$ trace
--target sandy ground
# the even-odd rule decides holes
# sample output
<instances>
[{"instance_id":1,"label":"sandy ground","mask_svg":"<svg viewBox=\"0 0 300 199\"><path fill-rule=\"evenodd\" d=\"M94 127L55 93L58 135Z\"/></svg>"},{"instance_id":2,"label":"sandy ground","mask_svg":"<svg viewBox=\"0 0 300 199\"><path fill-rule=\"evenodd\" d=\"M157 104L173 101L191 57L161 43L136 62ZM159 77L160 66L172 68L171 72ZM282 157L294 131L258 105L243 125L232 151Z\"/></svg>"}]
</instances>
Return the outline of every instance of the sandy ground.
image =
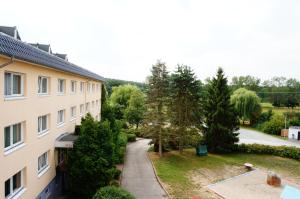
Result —
<instances>
[{"instance_id":1,"label":"sandy ground","mask_svg":"<svg viewBox=\"0 0 300 199\"><path fill-rule=\"evenodd\" d=\"M300 185L282 178L282 187L275 187L269 186L266 182L267 176L267 172L262 170L257 169L253 171L231 178L225 180L208 186L208 188L224 198L233 199L254 199L252 198L259 199L279 199L282 191L285 185L289 185L300 188Z\"/></svg>"}]
</instances>

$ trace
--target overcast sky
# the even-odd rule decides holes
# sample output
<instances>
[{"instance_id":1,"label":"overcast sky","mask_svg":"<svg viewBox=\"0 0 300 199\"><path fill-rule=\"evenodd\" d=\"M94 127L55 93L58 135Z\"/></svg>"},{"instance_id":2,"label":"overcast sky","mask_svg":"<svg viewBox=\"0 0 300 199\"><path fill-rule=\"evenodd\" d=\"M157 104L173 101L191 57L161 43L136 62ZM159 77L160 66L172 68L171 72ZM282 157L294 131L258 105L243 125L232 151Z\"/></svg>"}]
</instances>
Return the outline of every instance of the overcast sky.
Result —
<instances>
[{"instance_id":1,"label":"overcast sky","mask_svg":"<svg viewBox=\"0 0 300 199\"><path fill-rule=\"evenodd\" d=\"M203 79L214 75L218 66L222 66L229 77L237 75L251 75L266 79L276 76L292 77L300 79L300 0L292 0L192 0L122 0L92 1L32 0L20 1L10 0L1 2L1 10L0 25L17 26L23 41L50 44L54 52L68 54L69 61L86 68L105 77L137 81L144 81L145 77L149 75L151 66L159 59L167 63L168 69L172 71L177 64L185 64L191 66L198 78Z\"/></svg>"}]
</instances>

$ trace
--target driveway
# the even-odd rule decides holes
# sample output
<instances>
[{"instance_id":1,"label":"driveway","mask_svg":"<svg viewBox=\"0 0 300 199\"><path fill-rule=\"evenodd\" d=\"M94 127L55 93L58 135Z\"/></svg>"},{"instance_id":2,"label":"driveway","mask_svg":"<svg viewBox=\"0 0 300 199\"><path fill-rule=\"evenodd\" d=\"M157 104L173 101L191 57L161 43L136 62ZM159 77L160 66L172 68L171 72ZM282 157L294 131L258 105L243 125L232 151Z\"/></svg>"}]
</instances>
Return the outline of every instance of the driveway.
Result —
<instances>
[{"instance_id":1,"label":"driveway","mask_svg":"<svg viewBox=\"0 0 300 199\"><path fill-rule=\"evenodd\" d=\"M261 144L277 146L284 146L282 145L290 146L294 146L300 148L300 142L298 141L285 140L260 132L255 131L253 130L245 129L241 128L239 131L240 135L239 134L240 142L241 143L252 144L256 143L257 144Z\"/></svg>"},{"instance_id":2,"label":"driveway","mask_svg":"<svg viewBox=\"0 0 300 199\"><path fill-rule=\"evenodd\" d=\"M148 144L150 140L148 139L142 139L135 142L127 144L125 163L122 174L122 179L121 186L128 191L138 199L164 199L168 198L166 193L161 187L156 178L153 170L152 165L148 157L147 152L149 146Z\"/></svg>"}]
</instances>

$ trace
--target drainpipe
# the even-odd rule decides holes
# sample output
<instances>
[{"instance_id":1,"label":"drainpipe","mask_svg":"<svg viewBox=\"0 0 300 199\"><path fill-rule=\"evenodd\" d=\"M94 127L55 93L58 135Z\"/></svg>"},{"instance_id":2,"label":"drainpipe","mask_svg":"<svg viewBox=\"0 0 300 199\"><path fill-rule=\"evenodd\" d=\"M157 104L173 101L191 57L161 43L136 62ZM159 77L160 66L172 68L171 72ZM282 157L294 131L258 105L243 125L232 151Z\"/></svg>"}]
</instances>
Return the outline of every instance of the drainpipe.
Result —
<instances>
[{"instance_id":1,"label":"drainpipe","mask_svg":"<svg viewBox=\"0 0 300 199\"><path fill-rule=\"evenodd\" d=\"M12 57L14 56L10 57L10 61L0 65L0 68L4 68L4 67L13 63L14 61L14 57Z\"/></svg>"}]
</instances>

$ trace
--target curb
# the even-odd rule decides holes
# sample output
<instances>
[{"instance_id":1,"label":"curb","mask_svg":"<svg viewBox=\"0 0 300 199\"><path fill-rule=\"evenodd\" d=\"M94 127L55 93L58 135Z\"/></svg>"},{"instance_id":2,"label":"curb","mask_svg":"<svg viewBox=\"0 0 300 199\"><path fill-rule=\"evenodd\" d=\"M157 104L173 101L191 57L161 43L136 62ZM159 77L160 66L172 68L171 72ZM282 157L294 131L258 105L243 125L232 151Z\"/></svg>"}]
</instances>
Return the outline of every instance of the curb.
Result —
<instances>
[{"instance_id":1,"label":"curb","mask_svg":"<svg viewBox=\"0 0 300 199\"><path fill-rule=\"evenodd\" d=\"M157 174L157 172L151 159L148 152L147 151L147 156L150 162L156 178L158 182L161 187L165 192L168 198L171 199L172 199L172 198L169 193L163 185Z\"/></svg>"}]
</instances>

